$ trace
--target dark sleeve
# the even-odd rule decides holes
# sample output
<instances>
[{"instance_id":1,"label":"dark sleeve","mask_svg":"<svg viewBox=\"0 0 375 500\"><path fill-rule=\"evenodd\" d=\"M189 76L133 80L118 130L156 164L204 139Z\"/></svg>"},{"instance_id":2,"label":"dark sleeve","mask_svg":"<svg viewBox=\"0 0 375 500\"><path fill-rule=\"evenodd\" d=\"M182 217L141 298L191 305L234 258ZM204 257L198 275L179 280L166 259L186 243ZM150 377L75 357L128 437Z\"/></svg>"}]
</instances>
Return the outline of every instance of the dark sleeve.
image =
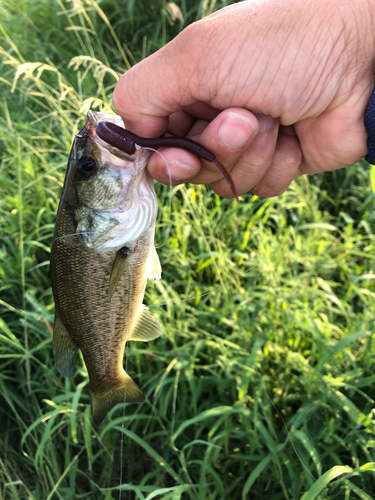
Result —
<instances>
[{"instance_id":1,"label":"dark sleeve","mask_svg":"<svg viewBox=\"0 0 375 500\"><path fill-rule=\"evenodd\" d=\"M368 140L367 144L368 146L368 154L365 159L371 164L375 164L375 87L374 87L370 100L366 109L364 122L365 126L368 136Z\"/></svg>"}]
</instances>

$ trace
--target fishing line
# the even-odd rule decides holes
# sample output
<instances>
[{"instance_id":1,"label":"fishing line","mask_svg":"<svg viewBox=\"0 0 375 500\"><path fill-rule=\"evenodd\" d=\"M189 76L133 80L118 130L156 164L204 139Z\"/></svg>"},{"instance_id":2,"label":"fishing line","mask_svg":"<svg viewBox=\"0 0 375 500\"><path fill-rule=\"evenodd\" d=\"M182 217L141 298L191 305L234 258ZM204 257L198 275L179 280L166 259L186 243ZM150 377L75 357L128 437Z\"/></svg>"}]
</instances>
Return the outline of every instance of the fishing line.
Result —
<instances>
[{"instance_id":1,"label":"fishing line","mask_svg":"<svg viewBox=\"0 0 375 500\"><path fill-rule=\"evenodd\" d=\"M156 405L161 395L161 391L163 387L168 374L176 363L178 362L176 358L168 365L168 366L164 372L160 379L157 383L153 391L157 390L159 387L159 389L155 399L155 396L154 399L152 407L152 411L149 417L144 429L143 430L143 435L145 435L149 427L151 420L154 415L156 411Z\"/></svg>"},{"instance_id":2,"label":"fishing line","mask_svg":"<svg viewBox=\"0 0 375 500\"><path fill-rule=\"evenodd\" d=\"M168 218L167 222L168 224L165 233L164 241L159 245L154 247L157 249L164 246L168 240L170 233L172 223L171 222L170 215L172 208L173 189L172 178L170 168L168 163L164 155L159 151L155 149L148 147L141 147L136 144L136 150L143 149L149 150L158 154L163 160L165 164L168 173L169 183L168 208ZM95 234L94 232L86 231L79 232L70 234L57 237L52 240L51 246L58 240L74 236ZM117 208L111 209L106 209L105 213L117 213ZM143 246L136 243L135 246L139 248L143 248ZM108 232L112 229L109 230L99 236L101 238Z\"/></svg>"},{"instance_id":3,"label":"fishing line","mask_svg":"<svg viewBox=\"0 0 375 500\"><path fill-rule=\"evenodd\" d=\"M227 281L223 284L213 289L208 292L183 299L148 305L149 308L163 306L171 304L175 304L192 300L210 295L225 287L229 284L235 282L239 277L242 278L246 276L250 271L256 268L262 264L270 260L279 253L282 248L288 243L291 237L295 234L296 230L305 214L306 208L305 206L302 214L298 219L296 224L291 230L290 234L287 238L276 251L267 258L262 260L250 267L244 271L237 274L232 278ZM312 193L307 202L306 206L309 206L313 196Z\"/></svg>"},{"instance_id":4,"label":"fishing line","mask_svg":"<svg viewBox=\"0 0 375 500\"><path fill-rule=\"evenodd\" d=\"M299 454L295 446L292 438L292 434L290 433L286 423L281 413L277 407L271 399L268 393L264 387L263 386L263 391L271 404L274 408L278 414L285 428L293 449L298 459L304 468L314 481L318 480L316 478L304 463ZM328 500L330 499L330 497L327 493L323 492Z\"/></svg>"},{"instance_id":5,"label":"fishing line","mask_svg":"<svg viewBox=\"0 0 375 500\"><path fill-rule=\"evenodd\" d=\"M178 303L204 297L214 293L230 284L234 282L239 278L243 278L252 270L276 256L280 251L292 238L306 213L306 209L309 205L313 197L311 192L302 214L299 217L296 223L285 240L278 249L267 258L266 257L244 271L237 273L233 278L229 279L223 284L208 292L183 299L156 304L149 305L148 308ZM284 420L276 406L271 400L267 392L263 389L267 397L280 416L286 429L289 438L295 454L304 468L311 476L315 480L314 476L303 462L294 444L292 437ZM171 175L168 163L162 153L156 151L163 159L166 165L169 177L170 186L169 199L169 213L171 213L172 195L172 182ZM121 450L120 459L121 465L120 484L122 484L123 473L122 475L123 458L124 432L121 432ZM162 247L166 242L169 236L171 228L171 222L169 219L168 227L166 231L166 236L162 244L156 248ZM125 430L125 405L124 405L121 430ZM153 393L155 389L160 383L159 381L155 387L151 387L147 394L147 399ZM127 341L126 348L126 368L127 368L129 345ZM134 416L138 414L144 404L138 406ZM130 419L126 425L126 429L131 425L134 419ZM166 375L161 376L161 387L163 385ZM155 414L156 408L156 402L154 403L152 414ZM149 426L152 415L151 415L145 428ZM124 403L126 403L126 393L124 396ZM119 499L121 500L121 489ZM151 150L153 148L146 148Z\"/></svg>"},{"instance_id":6,"label":"fishing line","mask_svg":"<svg viewBox=\"0 0 375 500\"><path fill-rule=\"evenodd\" d=\"M149 147L142 147L135 145L136 150L143 149L149 150L158 154L163 160L165 164L168 174L169 180L169 184L168 209L168 224L165 233L164 241L159 245L154 247L157 249L164 246L168 240L170 233L171 226L171 222L170 215L172 207L173 188L171 172L169 165L166 159L162 153L156 149ZM139 249L143 247L140 245L136 244Z\"/></svg>"},{"instance_id":7,"label":"fishing line","mask_svg":"<svg viewBox=\"0 0 375 500\"><path fill-rule=\"evenodd\" d=\"M172 187L172 178L168 162L162 153L150 147L146 147L142 149L147 149L151 151L155 152L160 155L163 159L166 166L169 178L169 183L170 191L169 189L168 210L168 223L167 228L165 232L165 236L164 240L161 245L154 247L156 248L160 248L165 245L169 237L171 225L171 221L169 215L171 212L172 198L173 194ZM124 439L125 419L126 397L126 389L124 395L122 419L121 430L120 453L120 474L119 483L121 487L123 480L123 457ZM127 373L128 369L129 343L127 340L125 350L125 372ZM122 488L119 491L119 500L121 500L122 494ZM147 396L147 399L155 389L153 387ZM142 403L137 409L136 413L138 413L143 405ZM142 246L136 243L135 247L141 248ZM130 276L133 282L133 270ZM136 145L136 149L141 149L139 146ZM130 420L127 426L134 420ZM132 287L132 284L129 286ZM155 407L153 411L155 411Z\"/></svg>"},{"instance_id":8,"label":"fishing line","mask_svg":"<svg viewBox=\"0 0 375 500\"><path fill-rule=\"evenodd\" d=\"M84 232L79 232L70 234L57 237L52 240L51 246L57 241L61 239L67 238L75 236L91 234L91 232L83 231Z\"/></svg>"},{"instance_id":9,"label":"fishing line","mask_svg":"<svg viewBox=\"0 0 375 500\"><path fill-rule=\"evenodd\" d=\"M207 296L225 287L229 284L234 282L239 278L243 278L252 270L271 259L280 252L280 251L290 240L296 232L297 229L300 224L313 197L313 193L311 193L301 215L292 229L289 235L277 250L269 257L260 261L242 272L238 273L232 278L223 284L206 293L183 299L156 304L147 305L149 308L172 304L179 303ZM292 446L294 453L303 467L314 480L317 480L305 464L299 454L294 444L292 436L281 413L273 402L264 387L263 390L271 403L281 418ZM325 492L326 498L330 498ZM322 180L321 178L319 185L321 184ZM153 414L155 410L155 405L154 407Z\"/></svg>"},{"instance_id":10,"label":"fishing line","mask_svg":"<svg viewBox=\"0 0 375 500\"><path fill-rule=\"evenodd\" d=\"M123 480L123 459L124 437L124 426L125 422L126 404L126 385L125 385L123 405L122 420L121 429L120 452L120 473L119 484L121 488ZM128 368L129 346L129 342L127 339L125 346L125 372L128 373ZM130 288L132 288L133 283L133 275L134 269L132 269L132 273L130 273L131 281ZM120 487L119 492L119 500L121 500L122 494L122 490ZM130 335L129 330L127 326L128 334L128 339Z\"/></svg>"}]
</instances>

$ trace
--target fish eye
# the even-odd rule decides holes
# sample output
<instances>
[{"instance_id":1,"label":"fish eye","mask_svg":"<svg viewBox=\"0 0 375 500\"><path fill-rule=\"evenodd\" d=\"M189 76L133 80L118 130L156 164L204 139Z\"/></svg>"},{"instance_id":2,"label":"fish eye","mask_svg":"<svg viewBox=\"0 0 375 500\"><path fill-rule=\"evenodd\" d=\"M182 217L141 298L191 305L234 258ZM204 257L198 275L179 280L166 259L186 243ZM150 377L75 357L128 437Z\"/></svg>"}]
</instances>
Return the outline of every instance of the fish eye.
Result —
<instances>
[{"instance_id":1,"label":"fish eye","mask_svg":"<svg viewBox=\"0 0 375 500\"><path fill-rule=\"evenodd\" d=\"M83 156L78 160L77 169L79 173L82 177L87 179L94 175L97 171L97 165L96 160L89 156Z\"/></svg>"}]
</instances>

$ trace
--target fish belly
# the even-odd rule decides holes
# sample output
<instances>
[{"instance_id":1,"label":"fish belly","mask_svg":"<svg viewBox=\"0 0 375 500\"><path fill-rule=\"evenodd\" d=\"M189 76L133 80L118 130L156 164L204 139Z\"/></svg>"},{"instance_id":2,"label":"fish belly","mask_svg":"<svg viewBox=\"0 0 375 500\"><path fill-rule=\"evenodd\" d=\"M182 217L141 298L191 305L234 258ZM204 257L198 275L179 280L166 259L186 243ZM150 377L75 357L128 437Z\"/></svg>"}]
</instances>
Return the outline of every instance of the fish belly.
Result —
<instances>
[{"instance_id":1,"label":"fish belly","mask_svg":"<svg viewBox=\"0 0 375 500\"><path fill-rule=\"evenodd\" d=\"M147 262L153 249L154 227L152 227L138 240L134 250L126 256L125 269L112 296L110 296L109 283L116 252L100 252L87 248L78 236L62 237L55 240L51 261L53 272L53 284L56 306L56 314L54 332L54 349L57 367L62 375L69 376L73 366L77 350L81 349L90 378L90 394L93 415L95 423L100 423L109 409L120 402L141 403L145 398L143 393L123 368L123 358L126 341L131 340L133 331L137 340L149 340L160 335L160 327L142 305L147 276L146 277Z\"/></svg>"}]
</instances>

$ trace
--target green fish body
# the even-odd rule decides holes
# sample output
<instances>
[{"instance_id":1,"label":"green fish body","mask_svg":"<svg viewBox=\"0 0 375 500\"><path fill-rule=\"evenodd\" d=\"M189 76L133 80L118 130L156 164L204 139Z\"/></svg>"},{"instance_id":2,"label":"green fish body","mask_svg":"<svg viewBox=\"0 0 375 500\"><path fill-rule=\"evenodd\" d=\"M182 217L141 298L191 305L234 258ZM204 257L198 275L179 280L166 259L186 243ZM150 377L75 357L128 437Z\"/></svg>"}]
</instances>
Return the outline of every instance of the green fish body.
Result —
<instances>
[{"instance_id":1,"label":"green fish body","mask_svg":"<svg viewBox=\"0 0 375 500\"><path fill-rule=\"evenodd\" d=\"M128 340L150 341L161 335L161 327L142 304L147 279L161 279L161 269L154 245L155 222L157 213L157 202L153 182L145 169L151 153L146 150L137 150L134 155L129 156L108 145L96 135L96 124L103 119L123 126L121 118L115 115L89 112L87 124L76 137L71 151L61 200L59 206L51 253L51 265L52 283L55 302L55 320L53 336L53 346L57 370L65 377L70 376L78 349L82 351L90 379L89 388L93 417L96 424L100 423L108 411L118 403L142 403L146 396L122 367L125 345Z\"/></svg>"}]
</instances>

